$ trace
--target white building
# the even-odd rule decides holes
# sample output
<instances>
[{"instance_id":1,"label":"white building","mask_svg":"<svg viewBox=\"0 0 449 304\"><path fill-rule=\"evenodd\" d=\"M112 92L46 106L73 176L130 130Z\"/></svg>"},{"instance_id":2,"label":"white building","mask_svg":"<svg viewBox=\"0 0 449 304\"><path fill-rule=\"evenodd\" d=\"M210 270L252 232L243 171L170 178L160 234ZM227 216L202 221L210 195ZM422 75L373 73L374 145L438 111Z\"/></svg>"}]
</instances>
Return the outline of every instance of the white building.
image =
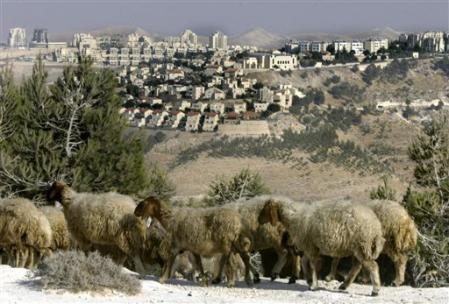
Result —
<instances>
[{"instance_id":1,"label":"white building","mask_svg":"<svg viewBox=\"0 0 449 304\"><path fill-rule=\"evenodd\" d=\"M306 53L310 51L311 49L311 45L310 41L300 41L299 44L299 52L302 53Z\"/></svg>"},{"instance_id":2,"label":"white building","mask_svg":"<svg viewBox=\"0 0 449 304\"><path fill-rule=\"evenodd\" d=\"M196 34L192 31L190 29L186 29L180 38L182 44L185 44L190 47L196 47L198 43L198 38Z\"/></svg>"},{"instance_id":3,"label":"white building","mask_svg":"<svg viewBox=\"0 0 449 304\"><path fill-rule=\"evenodd\" d=\"M187 114L187 118L185 128L186 131L190 131L192 132L197 131L199 130L201 115L201 113L193 112L191 112Z\"/></svg>"},{"instance_id":4,"label":"white building","mask_svg":"<svg viewBox=\"0 0 449 304\"><path fill-rule=\"evenodd\" d=\"M9 47L14 48L27 48L26 31L24 28L11 28L9 31L9 37L8 41Z\"/></svg>"},{"instance_id":5,"label":"white building","mask_svg":"<svg viewBox=\"0 0 449 304\"><path fill-rule=\"evenodd\" d=\"M227 36L220 32L216 32L210 36L209 43L209 47L213 49L223 50L227 50L228 47L227 42Z\"/></svg>"},{"instance_id":6,"label":"white building","mask_svg":"<svg viewBox=\"0 0 449 304\"><path fill-rule=\"evenodd\" d=\"M369 51L371 53L376 53L379 49L383 48L386 50L387 50L389 46L388 43L388 39L369 39L365 41L364 42L364 49Z\"/></svg>"},{"instance_id":7,"label":"white building","mask_svg":"<svg viewBox=\"0 0 449 304\"><path fill-rule=\"evenodd\" d=\"M310 48L311 50L311 52L315 52L322 53L326 52L327 48L330 43L329 42L321 41L313 41Z\"/></svg>"},{"instance_id":8,"label":"white building","mask_svg":"<svg viewBox=\"0 0 449 304\"><path fill-rule=\"evenodd\" d=\"M364 49L364 45L363 42L359 41L352 41L351 44L350 51L352 51L356 54L354 55L359 55L363 54Z\"/></svg>"},{"instance_id":9,"label":"white building","mask_svg":"<svg viewBox=\"0 0 449 304\"><path fill-rule=\"evenodd\" d=\"M345 50L348 52L350 52L351 48L351 42L347 41L335 41L333 42L334 46L335 52L337 52Z\"/></svg>"},{"instance_id":10,"label":"white building","mask_svg":"<svg viewBox=\"0 0 449 304\"><path fill-rule=\"evenodd\" d=\"M218 126L219 120L219 116L216 112L205 113L205 117L203 125L203 131L206 131L211 132L215 131Z\"/></svg>"},{"instance_id":11,"label":"white building","mask_svg":"<svg viewBox=\"0 0 449 304\"><path fill-rule=\"evenodd\" d=\"M292 55L273 54L268 57L268 69L292 70L298 67L298 61L296 56Z\"/></svg>"},{"instance_id":12,"label":"white building","mask_svg":"<svg viewBox=\"0 0 449 304\"><path fill-rule=\"evenodd\" d=\"M88 48L92 49L96 49L97 47L97 41L91 34L87 33L75 33L72 40L72 46L78 48L78 50L88 49Z\"/></svg>"}]
</instances>

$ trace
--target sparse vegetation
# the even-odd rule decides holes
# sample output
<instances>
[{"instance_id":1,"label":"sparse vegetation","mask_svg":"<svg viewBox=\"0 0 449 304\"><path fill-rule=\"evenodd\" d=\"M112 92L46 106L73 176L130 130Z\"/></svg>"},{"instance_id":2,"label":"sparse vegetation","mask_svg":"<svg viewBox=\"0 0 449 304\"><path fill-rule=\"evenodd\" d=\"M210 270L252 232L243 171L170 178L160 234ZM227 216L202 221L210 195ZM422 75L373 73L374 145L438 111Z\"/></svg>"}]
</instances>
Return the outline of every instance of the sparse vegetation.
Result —
<instances>
[{"instance_id":1,"label":"sparse vegetation","mask_svg":"<svg viewBox=\"0 0 449 304\"><path fill-rule=\"evenodd\" d=\"M236 138L230 139L226 137L211 140L189 149L180 152L174 166L179 165L196 159L199 154L206 152L208 157L213 157L217 158L226 157L260 157L268 159L275 159L293 163L296 168L296 166L303 167L303 161L292 156L292 150L296 149L308 152L310 156L308 160L311 162L323 162L328 161L340 166L350 169L355 169L361 172L382 172L389 169L384 165L378 162L369 152L364 150L351 141L343 141L339 140L334 127L327 124L315 128L311 128L299 134L292 131L285 131L281 139L265 137L255 139L253 138Z\"/></svg>"},{"instance_id":2,"label":"sparse vegetation","mask_svg":"<svg viewBox=\"0 0 449 304\"><path fill-rule=\"evenodd\" d=\"M110 259L102 256L97 252L86 254L81 251L68 251L64 252L60 251L47 258L33 271L32 276L38 279L38 281L44 289L48 289L65 290L76 293L81 292L92 292L101 293L113 290L132 295L138 294L141 289L141 283L137 278L123 272L122 267L118 266Z\"/></svg>"}]
</instances>

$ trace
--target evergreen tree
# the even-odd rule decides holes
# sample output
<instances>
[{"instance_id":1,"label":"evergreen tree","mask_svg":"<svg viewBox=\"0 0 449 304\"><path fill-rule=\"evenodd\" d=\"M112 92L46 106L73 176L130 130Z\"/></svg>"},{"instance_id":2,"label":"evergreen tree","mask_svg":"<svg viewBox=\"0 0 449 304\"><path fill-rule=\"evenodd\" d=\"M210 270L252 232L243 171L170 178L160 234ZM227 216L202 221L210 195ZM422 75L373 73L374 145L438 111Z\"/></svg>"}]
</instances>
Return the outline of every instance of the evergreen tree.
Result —
<instances>
[{"instance_id":1,"label":"evergreen tree","mask_svg":"<svg viewBox=\"0 0 449 304\"><path fill-rule=\"evenodd\" d=\"M412 279L412 283L418 286L449 286L449 159L449 113L443 113L435 116L424 128L422 133L414 140L409 149L409 155L416 165L414 173L418 190L413 190L409 187L403 200L408 211L414 219L420 233L419 236L418 249L411 260L409 270Z\"/></svg>"},{"instance_id":2,"label":"evergreen tree","mask_svg":"<svg viewBox=\"0 0 449 304\"><path fill-rule=\"evenodd\" d=\"M0 108L13 107L9 116L14 130L11 136L2 136L3 141L0 145L0 191L7 195L19 193L23 196L32 197L42 192L47 184L56 179L63 179L72 184L78 191L105 191L114 190L129 194L144 190L148 185L147 174L144 166L143 147L141 135L129 136L125 135L126 125L119 113L120 101L117 94L117 85L113 72L105 69L94 69L92 59L81 57L78 65L65 68L61 77L51 87L47 83L47 74L40 58L35 65L31 76L18 88L14 83L9 73L5 71L0 78Z\"/></svg>"}]
</instances>

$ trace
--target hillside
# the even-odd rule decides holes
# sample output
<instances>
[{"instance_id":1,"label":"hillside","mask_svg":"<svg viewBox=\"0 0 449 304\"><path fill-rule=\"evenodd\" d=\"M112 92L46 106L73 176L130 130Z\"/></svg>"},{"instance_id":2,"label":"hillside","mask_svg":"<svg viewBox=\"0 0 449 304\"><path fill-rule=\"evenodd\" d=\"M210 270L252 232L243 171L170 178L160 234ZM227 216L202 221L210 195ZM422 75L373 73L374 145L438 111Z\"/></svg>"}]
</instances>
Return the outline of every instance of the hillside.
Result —
<instances>
[{"instance_id":1,"label":"hillside","mask_svg":"<svg viewBox=\"0 0 449 304\"><path fill-rule=\"evenodd\" d=\"M419 131L419 123L405 120L400 113L373 113L361 116L361 124L348 126L346 130L337 130L339 140L351 142L365 151L362 155L354 155L346 160L331 159L315 162L314 153L302 149L282 150L279 156L255 156L243 151L258 141L243 141L231 149L234 144L225 143L227 153L210 154L211 148L203 148L220 139L218 134L173 132L161 143L156 145L147 155L147 162L156 162L168 170L168 175L177 186L176 195L191 196L206 194L211 181L218 176L232 176L244 167L258 172L273 192L290 196L296 199L314 200L335 197L367 198L370 190L379 184L383 175L391 176L391 182L397 193L398 198L402 196L408 185L413 179L413 165L408 156L408 146ZM406 76L397 81L391 82L378 79L368 86L362 79L362 73L345 68L302 71L283 73L272 71L250 74L266 85L288 82L306 92L311 86L325 92L325 105L317 108L323 110L329 105L336 108L344 106L347 101L335 97L329 92L331 88L345 82L364 89L357 106L369 105L378 101L393 100L404 102L408 98L412 100L418 98L429 100L440 98L446 99L448 78L432 68L433 64L432 60L421 60L416 66L410 69ZM377 164L388 168L373 172L347 163L362 161L362 157L369 157ZM338 84L325 85L326 80L333 76L341 77ZM177 161L181 156L186 159L180 163ZM250 149L258 151L256 146Z\"/></svg>"},{"instance_id":2,"label":"hillside","mask_svg":"<svg viewBox=\"0 0 449 304\"><path fill-rule=\"evenodd\" d=\"M259 48L263 48L267 49L278 48L284 44L287 39L285 36L275 33L270 32L262 28L255 28L246 32L230 37L230 44L249 45L255 46Z\"/></svg>"}]
</instances>

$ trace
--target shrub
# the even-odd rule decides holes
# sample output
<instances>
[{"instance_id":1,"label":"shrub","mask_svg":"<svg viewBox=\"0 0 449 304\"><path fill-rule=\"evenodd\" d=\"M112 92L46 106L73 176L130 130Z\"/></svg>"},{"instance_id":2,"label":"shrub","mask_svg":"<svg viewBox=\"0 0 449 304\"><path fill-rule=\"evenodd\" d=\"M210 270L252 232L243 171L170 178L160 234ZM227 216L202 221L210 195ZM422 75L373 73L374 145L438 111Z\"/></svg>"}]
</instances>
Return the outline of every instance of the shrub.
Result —
<instances>
[{"instance_id":1,"label":"shrub","mask_svg":"<svg viewBox=\"0 0 449 304\"><path fill-rule=\"evenodd\" d=\"M337 75L334 75L326 79L323 83L325 86L328 86L332 84L336 84L340 82L341 78Z\"/></svg>"},{"instance_id":2,"label":"shrub","mask_svg":"<svg viewBox=\"0 0 449 304\"><path fill-rule=\"evenodd\" d=\"M371 190L370 195L370 199L393 200L395 200L396 191L389 185L389 179L386 175L382 177L383 185L380 185L376 188Z\"/></svg>"},{"instance_id":3,"label":"shrub","mask_svg":"<svg viewBox=\"0 0 449 304\"><path fill-rule=\"evenodd\" d=\"M339 84L332 87L329 91L329 92L334 98L338 99L342 99L348 101L360 102L362 99L362 97L364 90L356 85L353 85L347 82L343 82Z\"/></svg>"},{"instance_id":4,"label":"shrub","mask_svg":"<svg viewBox=\"0 0 449 304\"><path fill-rule=\"evenodd\" d=\"M365 82L369 85L371 85L373 80L374 80L379 77L381 73L381 69L377 67L373 64L370 64L362 74L362 78L364 82Z\"/></svg>"},{"instance_id":5,"label":"shrub","mask_svg":"<svg viewBox=\"0 0 449 304\"><path fill-rule=\"evenodd\" d=\"M148 188L143 191L145 193L139 193L139 196L146 197L150 195L155 196L163 200L167 200L174 195L176 188L174 184L169 178L166 171L155 163L151 163L149 166L148 175L148 180L149 184Z\"/></svg>"},{"instance_id":6,"label":"shrub","mask_svg":"<svg viewBox=\"0 0 449 304\"><path fill-rule=\"evenodd\" d=\"M118 266L109 258L103 257L97 252L92 252L87 255L80 251L67 251L65 252L57 252L45 259L32 273L33 277L38 278L40 283L44 289L61 289L76 293L85 291L102 292L110 290L114 290L131 295L139 294L141 288L141 284L139 280L129 274L123 272L122 267Z\"/></svg>"},{"instance_id":7,"label":"shrub","mask_svg":"<svg viewBox=\"0 0 449 304\"><path fill-rule=\"evenodd\" d=\"M237 174L229 179L221 177L211 183L209 187L209 196L214 203L220 205L237 200L244 197L249 198L264 194L270 193L259 174L251 172L249 169L243 169Z\"/></svg>"}]
</instances>

